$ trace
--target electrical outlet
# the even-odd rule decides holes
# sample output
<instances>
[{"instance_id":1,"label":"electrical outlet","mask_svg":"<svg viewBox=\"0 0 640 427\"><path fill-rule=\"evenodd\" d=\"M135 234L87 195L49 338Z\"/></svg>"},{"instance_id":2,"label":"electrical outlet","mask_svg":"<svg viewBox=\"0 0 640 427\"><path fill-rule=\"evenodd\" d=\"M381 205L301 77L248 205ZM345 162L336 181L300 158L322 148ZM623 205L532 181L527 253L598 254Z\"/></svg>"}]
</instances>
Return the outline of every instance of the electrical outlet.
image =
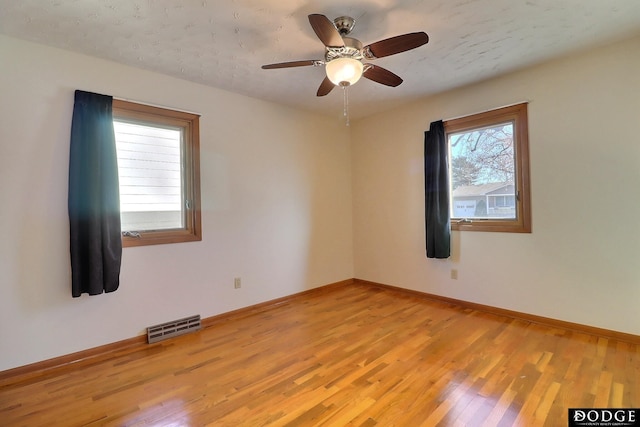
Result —
<instances>
[{"instance_id":1,"label":"electrical outlet","mask_svg":"<svg viewBox=\"0 0 640 427\"><path fill-rule=\"evenodd\" d=\"M456 269L451 269L450 274L451 279L457 280L458 278L458 270Z\"/></svg>"},{"instance_id":2,"label":"electrical outlet","mask_svg":"<svg viewBox=\"0 0 640 427\"><path fill-rule=\"evenodd\" d=\"M241 288L241 279L240 277L236 277L235 279L234 277L234 288L237 289Z\"/></svg>"}]
</instances>

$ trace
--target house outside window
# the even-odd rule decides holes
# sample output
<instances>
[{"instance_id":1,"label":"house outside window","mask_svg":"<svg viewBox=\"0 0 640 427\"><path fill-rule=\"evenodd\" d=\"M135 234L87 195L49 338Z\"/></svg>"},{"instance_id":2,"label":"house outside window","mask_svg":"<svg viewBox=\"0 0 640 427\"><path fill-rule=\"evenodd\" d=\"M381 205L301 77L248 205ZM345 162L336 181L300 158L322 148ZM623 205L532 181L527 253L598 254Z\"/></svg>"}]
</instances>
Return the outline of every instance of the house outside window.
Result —
<instances>
[{"instance_id":1,"label":"house outside window","mask_svg":"<svg viewBox=\"0 0 640 427\"><path fill-rule=\"evenodd\" d=\"M489 218L512 219L516 217L515 193L515 187L513 183L505 182L498 182L485 184L463 186L455 188L452 193L452 213L454 218Z\"/></svg>"}]
</instances>

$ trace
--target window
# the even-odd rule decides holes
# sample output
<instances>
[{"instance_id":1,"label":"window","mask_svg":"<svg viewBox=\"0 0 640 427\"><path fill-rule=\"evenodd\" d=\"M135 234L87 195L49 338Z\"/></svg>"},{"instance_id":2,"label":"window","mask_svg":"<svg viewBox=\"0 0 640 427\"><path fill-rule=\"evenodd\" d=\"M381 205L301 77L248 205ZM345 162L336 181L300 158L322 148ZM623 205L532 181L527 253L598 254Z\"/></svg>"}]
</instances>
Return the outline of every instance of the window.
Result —
<instances>
[{"instance_id":1,"label":"window","mask_svg":"<svg viewBox=\"0 0 640 427\"><path fill-rule=\"evenodd\" d=\"M181 112L113 99L113 117L117 151L120 188L121 223L123 247L195 241L201 240L199 158L199 115Z\"/></svg>"},{"instance_id":2,"label":"window","mask_svg":"<svg viewBox=\"0 0 640 427\"><path fill-rule=\"evenodd\" d=\"M516 105L444 122L449 150L450 205L451 229L458 230L516 232L531 233L531 226L527 113L527 104Z\"/></svg>"}]
</instances>

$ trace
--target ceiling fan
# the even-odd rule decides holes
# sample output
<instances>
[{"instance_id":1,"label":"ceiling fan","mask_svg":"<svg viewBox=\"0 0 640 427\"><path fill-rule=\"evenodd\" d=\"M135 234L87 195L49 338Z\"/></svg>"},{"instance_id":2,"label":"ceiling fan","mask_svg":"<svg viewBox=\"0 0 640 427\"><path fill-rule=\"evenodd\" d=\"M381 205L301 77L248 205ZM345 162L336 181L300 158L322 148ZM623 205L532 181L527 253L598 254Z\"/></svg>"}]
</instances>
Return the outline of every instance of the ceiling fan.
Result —
<instances>
[{"instance_id":1,"label":"ceiling fan","mask_svg":"<svg viewBox=\"0 0 640 427\"><path fill-rule=\"evenodd\" d=\"M357 39L348 37L355 25L355 20L347 16L341 16L332 21L322 14L312 14L308 16L311 27L325 47L325 60L304 60L263 65L261 69L274 69L307 66L325 66L326 76L317 91L317 96L324 96L330 93L335 86L347 87L355 83L362 77L387 86L394 87L399 85L404 81L399 76L381 67L365 62L407 51L422 46L430 40L426 32L417 32L400 35L379 41L365 46Z\"/></svg>"}]
</instances>

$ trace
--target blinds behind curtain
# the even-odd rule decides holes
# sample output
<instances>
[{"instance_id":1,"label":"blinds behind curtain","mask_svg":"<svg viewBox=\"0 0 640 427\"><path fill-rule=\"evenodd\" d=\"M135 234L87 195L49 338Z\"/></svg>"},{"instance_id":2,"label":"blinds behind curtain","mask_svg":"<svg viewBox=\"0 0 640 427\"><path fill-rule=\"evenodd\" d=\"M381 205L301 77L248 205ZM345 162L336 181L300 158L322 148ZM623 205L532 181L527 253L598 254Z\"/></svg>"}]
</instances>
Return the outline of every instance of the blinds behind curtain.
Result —
<instances>
[{"instance_id":1,"label":"blinds behind curtain","mask_svg":"<svg viewBox=\"0 0 640 427\"><path fill-rule=\"evenodd\" d=\"M443 121L431 122L429 131L425 132L424 150L425 154L425 212L426 234L426 250L428 258L448 258L450 254L450 225L449 206L448 153Z\"/></svg>"},{"instance_id":2,"label":"blinds behind curtain","mask_svg":"<svg viewBox=\"0 0 640 427\"><path fill-rule=\"evenodd\" d=\"M115 291L118 287L122 252L117 161L112 116L112 97L88 92L76 91L71 130L68 203L70 227L70 248L72 276L72 297L78 297L83 293L94 295Z\"/></svg>"}]
</instances>

